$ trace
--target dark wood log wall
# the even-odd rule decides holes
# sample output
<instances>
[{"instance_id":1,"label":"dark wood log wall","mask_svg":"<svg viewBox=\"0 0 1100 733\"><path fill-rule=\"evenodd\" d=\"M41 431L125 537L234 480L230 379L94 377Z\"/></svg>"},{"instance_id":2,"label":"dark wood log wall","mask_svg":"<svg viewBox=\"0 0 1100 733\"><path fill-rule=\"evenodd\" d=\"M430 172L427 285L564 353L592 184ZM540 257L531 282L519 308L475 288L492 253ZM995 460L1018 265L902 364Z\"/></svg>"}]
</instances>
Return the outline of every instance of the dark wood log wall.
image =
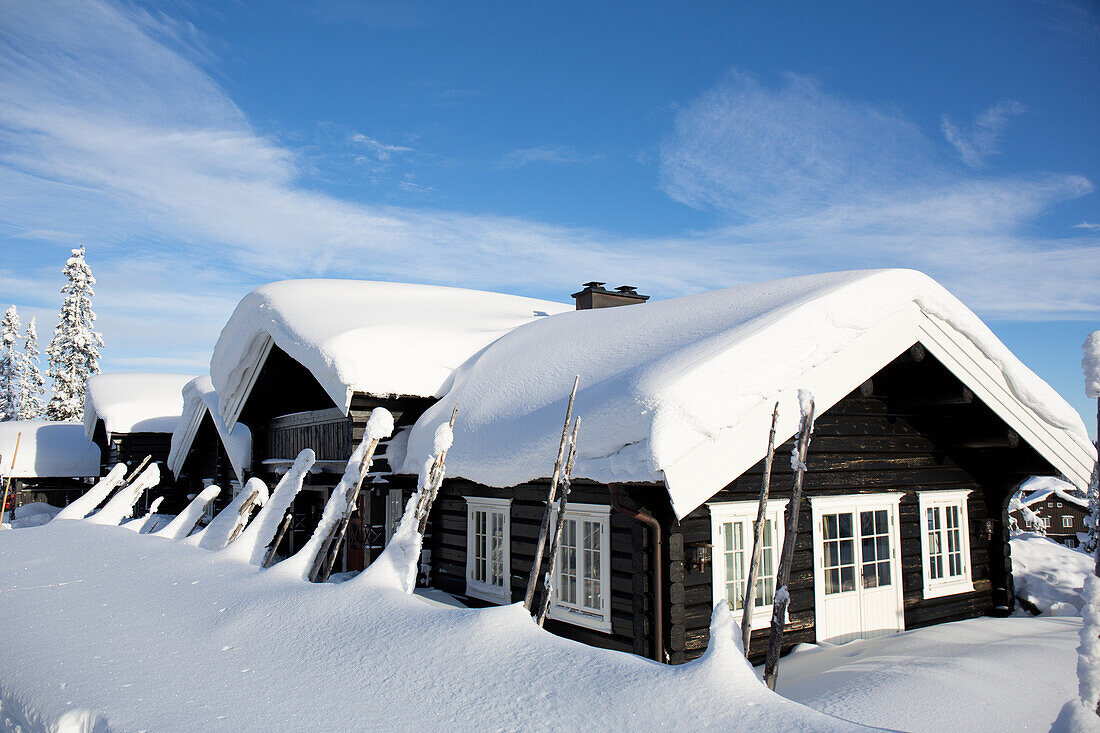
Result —
<instances>
[{"instance_id":1,"label":"dark wood log wall","mask_svg":"<svg viewBox=\"0 0 1100 733\"><path fill-rule=\"evenodd\" d=\"M512 499L510 519L510 571L512 601L522 602L528 580L549 486L545 480L505 489L488 488L462 479L448 479L444 483L432 512L429 536L424 540L431 556L429 585L461 597L466 593L467 504L463 497L470 496ZM644 526L612 510L610 517L610 595L612 632L608 634L551 619L546 621L546 628L559 635L594 645L648 656L652 655L652 541ZM607 486L578 480L573 485L570 502L609 505L610 498ZM468 599L471 605L489 605L477 599Z\"/></svg>"},{"instance_id":2,"label":"dark wood log wall","mask_svg":"<svg viewBox=\"0 0 1100 733\"><path fill-rule=\"evenodd\" d=\"M1007 499L1019 481L1034 473L1049 472L1053 469L1028 446L967 448L968 443L994 444L1008 429L988 408L967 396L960 383L932 357L917 350L902 356L817 419L804 486L807 497L905 491L900 506L900 538L905 625L911 628L1009 610L1012 600L1010 559L1004 549L1008 531L1003 518ZM973 592L924 600L917 491L972 488L968 502ZM705 505L669 527L669 654L674 664L698 657L707 646L712 605L711 567L690 571L685 564L685 546L711 542L710 512ZM784 651L799 643L815 641L811 504L805 501L799 519L799 532L790 583L791 602ZM711 502L756 500L762 473L762 461L714 496ZM793 476L787 459L793 446L790 441L778 449L772 480L772 497L789 498ZM763 652L767 631L763 628L753 632L754 660Z\"/></svg>"},{"instance_id":3,"label":"dark wood log wall","mask_svg":"<svg viewBox=\"0 0 1100 733\"><path fill-rule=\"evenodd\" d=\"M99 420L92 440L99 446L101 453L101 475L104 475L120 461L134 467L148 455L152 456L151 461L163 464L167 459L171 444L171 433L151 433L147 432L115 433L108 438L102 427L103 423Z\"/></svg>"}]
</instances>

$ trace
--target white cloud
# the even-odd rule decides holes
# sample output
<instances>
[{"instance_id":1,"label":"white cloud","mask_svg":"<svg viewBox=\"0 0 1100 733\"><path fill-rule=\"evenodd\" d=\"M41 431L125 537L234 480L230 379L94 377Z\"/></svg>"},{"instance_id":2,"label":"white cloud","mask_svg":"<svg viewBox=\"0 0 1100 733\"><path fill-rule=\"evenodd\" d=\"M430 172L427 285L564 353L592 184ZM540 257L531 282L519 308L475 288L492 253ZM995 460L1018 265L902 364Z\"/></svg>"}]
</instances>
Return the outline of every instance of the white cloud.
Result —
<instances>
[{"instance_id":1,"label":"white cloud","mask_svg":"<svg viewBox=\"0 0 1100 733\"><path fill-rule=\"evenodd\" d=\"M238 298L262 281L322 275L456 284L565 299L577 284L592 279L638 284L649 294L664 296L811 271L874 266L911 266L926 270L987 315L1058 318L1100 314L1100 249L1093 234L1049 241L1026 234L1027 224L1054 204L1092 189L1081 177L977 178L961 176L917 127L890 107L837 98L806 79L790 76L776 89L736 75L684 107L660 153L660 182L672 198L716 214L715 229L667 237L633 237L498 216L363 204L315 190L300 152L256 131L208 72L178 48L194 29L173 25L158 31L159 18L106 2L0 3L0 228L9 235L0 292L38 307L49 308L68 244L86 240L99 281L97 301L110 359L140 361L142 352L174 364L189 364L211 344ZM545 146L513 152L510 165L590 161L572 149ZM365 135L355 142L379 162L415 152ZM409 190L421 185L406 176L399 185Z\"/></svg>"},{"instance_id":2,"label":"white cloud","mask_svg":"<svg viewBox=\"0 0 1100 733\"><path fill-rule=\"evenodd\" d=\"M1100 231L1100 224L1096 224L1085 221L1075 225L1071 228L1082 229L1089 231Z\"/></svg>"},{"instance_id":3,"label":"white cloud","mask_svg":"<svg viewBox=\"0 0 1100 733\"><path fill-rule=\"evenodd\" d=\"M1021 103L1011 100L1005 100L979 114L968 128L961 129L948 119L945 114L942 118L941 128L945 137L957 150L964 163L972 167L981 167L984 163L984 159L999 152L998 145L1004 130L1010 118L1023 113L1026 109Z\"/></svg>"},{"instance_id":4,"label":"white cloud","mask_svg":"<svg viewBox=\"0 0 1100 733\"><path fill-rule=\"evenodd\" d=\"M586 156L569 147L557 145L545 145L536 147L516 149L509 152L501 158L497 167L504 170L515 170L533 163L562 164L570 165L587 163L594 160L594 156Z\"/></svg>"}]
</instances>

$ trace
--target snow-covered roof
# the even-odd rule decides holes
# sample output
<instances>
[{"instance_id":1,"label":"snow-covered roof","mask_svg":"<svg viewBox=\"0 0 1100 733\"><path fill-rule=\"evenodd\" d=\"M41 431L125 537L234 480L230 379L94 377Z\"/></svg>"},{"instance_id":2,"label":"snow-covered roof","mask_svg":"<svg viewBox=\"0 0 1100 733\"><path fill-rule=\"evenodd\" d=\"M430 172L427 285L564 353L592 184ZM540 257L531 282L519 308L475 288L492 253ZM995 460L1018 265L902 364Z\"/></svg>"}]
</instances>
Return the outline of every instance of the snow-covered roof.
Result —
<instances>
[{"instance_id":1,"label":"snow-covered roof","mask_svg":"<svg viewBox=\"0 0 1100 733\"><path fill-rule=\"evenodd\" d=\"M1088 500L1076 495L1074 486L1063 480L1053 477L1032 477L1020 485L1019 491L1022 497L1021 504L1027 507L1046 499L1053 494L1062 500L1087 510L1088 506Z\"/></svg>"},{"instance_id":2,"label":"snow-covered roof","mask_svg":"<svg viewBox=\"0 0 1100 733\"><path fill-rule=\"evenodd\" d=\"M218 397L213 388L209 375L203 375L188 382L183 388L183 411L172 434L171 447L167 462L168 468L177 476L185 461L193 441L205 417L210 416L228 456L236 477L242 482L251 460L251 436L249 428L242 423L237 423L230 432L218 410Z\"/></svg>"},{"instance_id":3,"label":"snow-covered roof","mask_svg":"<svg viewBox=\"0 0 1100 733\"><path fill-rule=\"evenodd\" d=\"M832 273L773 281L633 306L565 313L523 326L505 335L457 370L450 392L422 416L412 431L403 471L415 473L431 448L436 427L459 405L454 444L447 457L447 474L503 488L550 475L560 438L562 418L574 375L581 376L575 411L582 419L575 476L606 482L665 481L676 515L683 517L764 456L773 403L780 401L777 444L795 434L800 416L797 390L808 389L822 413L918 341L1062 473L1084 485L1096 456L1079 415L1053 389L1023 365L970 310L928 276L907 269Z\"/></svg>"},{"instance_id":4,"label":"snow-covered roof","mask_svg":"<svg viewBox=\"0 0 1100 733\"><path fill-rule=\"evenodd\" d=\"M93 375L87 382L84 410L84 424L87 440L92 441L97 421L102 420L107 434L139 432L172 433L182 412L183 404L182 389L195 375L149 373L113 373Z\"/></svg>"},{"instance_id":5,"label":"snow-covered roof","mask_svg":"<svg viewBox=\"0 0 1100 733\"><path fill-rule=\"evenodd\" d=\"M0 422L0 476L16 478L53 478L98 476L100 469L100 452L98 446L89 444L79 423L34 420ZM19 445L17 455L15 451L17 440ZM16 463L12 469L12 456Z\"/></svg>"},{"instance_id":6,"label":"snow-covered roof","mask_svg":"<svg viewBox=\"0 0 1100 733\"><path fill-rule=\"evenodd\" d=\"M570 305L503 294L437 286L349 280L306 279L275 282L254 290L240 302L220 335L213 354L210 371L212 383L219 396L219 409L228 426L232 427L273 344L307 368L336 404L346 411L354 391L382 395L439 396L445 391L455 368L507 331L546 315L572 309Z\"/></svg>"}]
</instances>

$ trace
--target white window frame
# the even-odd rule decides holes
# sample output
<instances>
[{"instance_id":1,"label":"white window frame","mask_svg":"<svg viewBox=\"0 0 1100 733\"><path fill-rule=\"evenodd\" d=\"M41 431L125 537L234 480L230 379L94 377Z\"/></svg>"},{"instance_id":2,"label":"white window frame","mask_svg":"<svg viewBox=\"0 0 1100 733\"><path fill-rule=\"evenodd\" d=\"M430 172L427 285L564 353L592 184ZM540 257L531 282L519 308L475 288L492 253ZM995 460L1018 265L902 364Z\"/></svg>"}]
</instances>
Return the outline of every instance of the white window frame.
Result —
<instances>
[{"instance_id":1,"label":"white window frame","mask_svg":"<svg viewBox=\"0 0 1100 733\"><path fill-rule=\"evenodd\" d=\"M928 599L974 591L972 577L972 562L970 546L970 532L967 503L968 497L972 490L965 489L935 491L917 491L922 558L923 598ZM927 510L931 508L943 509L951 506L960 507L960 534L963 565L963 575L946 579L932 579L927 521ZM946 525L942 531L946 532Z\"/></svg>"},{"instance_id":2,"label":"white window frame","mask_svg":"<svg viewBox=\"0 0 1100 733\"><path fill-rule=\"evenodd\" d=\"M1062 528L1073 528L1073 517L1068 515L1063 515L1062 519L1063 521Z\"/></svg>"},{"instance_id":3,"label":"white window frame","mask_svg":"<svg viewBox=\"0 0 1100 733\"><path fill-rule=\"evenodd\" d=\"M566 521L594 521L600 523L600 585L601 609L599 613L576 604L565 603L559 599L558 592L561 586L559 576L561 554L560 549L553 571L553 590L554 596L548 614L551 618L606 633L612 632L611 616L610 531L610 506L593 504L568 503L566 509ZM578 528L577 537L582 536ZM556 521L556 513L552 520Z\"/></svg>"},{"instance_id":4,"label":"white window frame","mask_svg":"<svg viewBox=\"0 0 1100 733\"><path fill-rule=\"evenodd\" d=\"M711 514L712 560L712 607L727 599L725 589L727 582L725 567L723 525L733 522L745 522L746 554L751 557L754 538L752 526L758 516L759 500L752 501L723 502L707 504ZM789 500L769 499L765 512L765 517L772 520L775 533L775 565L778 570L785 532L785 513ZM773 603L753 608L753 628L763 628L762 624L770 623L773 612ZM742 619L743 610L733 610L739 624Z\"/></svg>"},{"instance_id":5,"label":"white window frame","mask_svg":"<svg viewBox=\"0 0 1100 733\"><path fill-rule=\"evenodd\" d=\"M467 504L467 548L466 571L466 596L501 604L511 604L510 539L510 507L512 500L508 498L465 497ZM474 579L475 546L474 517L475 512L503 514L503 587L499 587L487 582Z\"/></svg>"}]
</instances>

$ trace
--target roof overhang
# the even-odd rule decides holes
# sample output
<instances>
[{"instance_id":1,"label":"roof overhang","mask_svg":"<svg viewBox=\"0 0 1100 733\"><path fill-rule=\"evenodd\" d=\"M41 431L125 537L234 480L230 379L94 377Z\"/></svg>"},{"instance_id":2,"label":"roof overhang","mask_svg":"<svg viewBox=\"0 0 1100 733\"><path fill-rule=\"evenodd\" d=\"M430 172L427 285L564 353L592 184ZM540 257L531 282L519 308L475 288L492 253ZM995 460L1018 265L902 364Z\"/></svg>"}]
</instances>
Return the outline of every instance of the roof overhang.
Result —
<instances>
[{"instance_id":1,"label":"roof overhang","mask_svg":"<svg viewBox=\"0 0 1100 733\"><path fill-rule=\"evenodd\" d=\"M1057 429L1016 396L998 365L962 334L913 303L859 335L844 348L808 370L788 388L764 400L734 424L662 467L676 517L684 517L762 459L766 452L774 402L780 402L776 433L776 446L796 434L800 417L797 394L803 388L814 394L816 414L823 413L917 342L938 360L1066 478L1079 487L1087 486L1096 457L1095 449L1074 439L1067 431Z\"/></svg>"}]
</instances>

